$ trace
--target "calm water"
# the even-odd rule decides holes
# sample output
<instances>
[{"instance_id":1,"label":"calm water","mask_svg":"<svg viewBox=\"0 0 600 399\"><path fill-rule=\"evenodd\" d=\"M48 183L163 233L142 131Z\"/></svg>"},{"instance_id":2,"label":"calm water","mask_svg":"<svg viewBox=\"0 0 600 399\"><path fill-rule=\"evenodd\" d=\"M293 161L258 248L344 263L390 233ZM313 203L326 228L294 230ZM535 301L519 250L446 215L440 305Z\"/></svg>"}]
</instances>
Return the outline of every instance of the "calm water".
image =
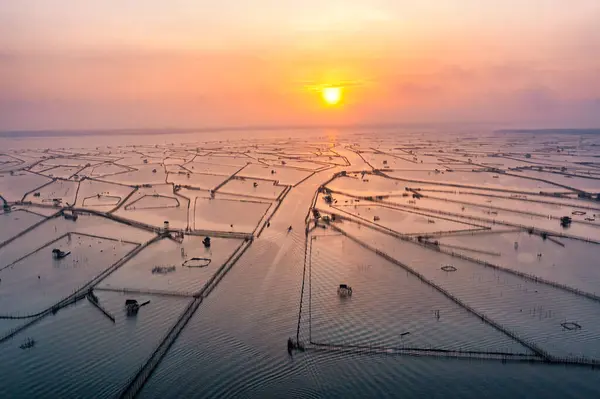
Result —
<instances>
[{"instance_id":1,"label":"calm water","mask_svg":"<svg viewBox=\"0 0 600 399\"><path fill-rule=\"evenodd\" d=\"M498 361L485 361L319 352L309 352L289 357L285 349L286 339L295 334L304 258L304 232L299 228L289 235L283 232L292 217L295 225L302 226L307 202L312 195L311 183L314 178L285 202L271 226L227 276L194 316L142 392L142 398L171 397L392 397L535 398L592 398L600 396L600 370L524 363L503 364Z\"/></svg>"},{"instance_id":2,"label":"calm water","mask_svg":"<svg viewBox=\"0 0 600 399\"><path fill-rule=\"evenodd\" d=\"M304 221L315 190L339 168L318 172L290 192L268 227L202 304L139 394L144 398L225 397L323 397L536 398L600 398L600 369L509 362L348 353L311 350L289 356L286 350L287 338L296 335L305 257ZM150 316L140 319L143 327L135 332L124 329L114 342L102 338L111 325L85 302L47 318L20 336L19 341L30 335L45 335L46 342L35 356L26 357L14 340L0 344L0 397L87 397L112 397L116 395L188 302L184 298L157 300ZM381 296L373 299L381 302L381 309L374 305L364 311L375 312L380 324L356 323L352 333L358 340L382 333L381 326L401 314L390 311L390 304ZM47 145L88 146L106 141L92 136L69 144L70 138ZM122 297L112 293L103 293L113 312L118 315ZM350 151L339 151L351 161L353 170L360 170L365 165L362 159ZM151 137L154 142L192 141L198 137ZM336 267L343 267L345 262L338 262L325 277L336 283ZM458 331L472 321L456 316ZM301 325L302 338L307 335L306 307ZM22 140L0 139L14 146L27 146ZM331 255L320 260L324 267L337 260ZM93 376L95 368L108 377L104 382ZM335 320L336 308L327 308L329 319ZM127 137L122 144L129 144L140 139ZM475 331L471 339L485 341ZM426 300L427 292L415 291ZM390 279L384 273L377 278ZM404 271L396 270L405 280Z\"/></svg>"}]
</instances>

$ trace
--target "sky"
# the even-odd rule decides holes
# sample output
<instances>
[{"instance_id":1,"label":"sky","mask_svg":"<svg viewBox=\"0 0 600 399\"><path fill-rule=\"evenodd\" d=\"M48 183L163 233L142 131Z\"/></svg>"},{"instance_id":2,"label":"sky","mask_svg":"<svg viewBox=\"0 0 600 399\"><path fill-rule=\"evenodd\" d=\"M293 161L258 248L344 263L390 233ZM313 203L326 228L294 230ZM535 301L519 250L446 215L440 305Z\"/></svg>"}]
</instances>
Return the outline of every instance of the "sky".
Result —
<instances>
[{"instance_id":1,"label":"sky","mask_svg":"<svg viewBox=\"0 0 600 399\"><path fill-rule=\"evenodd\" d=\"M497 123L531 127L599 127L600 123L600 0L256 0L79 0L0 0L0 130L216 127L221 126L292 126L410 123ZM327 105L320 94L324 87L340 87L344 96L339 104Z\"/></svg>"}]
</instances>

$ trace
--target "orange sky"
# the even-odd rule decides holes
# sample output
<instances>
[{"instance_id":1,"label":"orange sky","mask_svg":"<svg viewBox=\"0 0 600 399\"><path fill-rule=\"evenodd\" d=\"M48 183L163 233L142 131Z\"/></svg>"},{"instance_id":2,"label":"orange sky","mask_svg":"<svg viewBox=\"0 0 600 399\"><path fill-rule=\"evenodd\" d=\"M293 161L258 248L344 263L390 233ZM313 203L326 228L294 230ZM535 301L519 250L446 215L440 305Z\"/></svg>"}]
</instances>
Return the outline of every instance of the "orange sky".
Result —
<instances>
[{"instance_id":1,"label":"orange sky","mask_svg":"<svg viewBox=\"0 0 600 399\"><path fill-rule=\"evenodd\" d=\"M295 125L430 122L500 122L547 125L584 126L600 124L600 3L596 0L531 0L527 2L509 0L337 1L278 2L265 0L243 3L227 0L215 4L207 1L136 1L124 3L115 0L76 2L61 0L26 0L0 3L0 129L160 127L192 127L248 125ZM324 85L344 86L344 101L339 107L326 107L315 88Z\"/></svg>"}]
</instances>

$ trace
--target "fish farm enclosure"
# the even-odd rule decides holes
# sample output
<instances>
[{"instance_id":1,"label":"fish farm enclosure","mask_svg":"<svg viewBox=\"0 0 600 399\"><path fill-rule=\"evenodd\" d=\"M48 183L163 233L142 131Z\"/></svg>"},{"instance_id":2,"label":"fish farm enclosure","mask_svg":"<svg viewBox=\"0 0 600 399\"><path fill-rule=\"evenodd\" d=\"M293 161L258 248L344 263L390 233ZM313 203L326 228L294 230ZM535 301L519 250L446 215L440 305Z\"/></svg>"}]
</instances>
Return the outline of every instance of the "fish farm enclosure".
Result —
<instances>
[{"instance_id":1,"label":"fish farm enclosure","mask_svg":"<svg viewBox=\"0 0 600 399\"><path fill-rule=\"evenodd\" d=\"M466 375L484 379L486 373L517 379L543 374L553 394L578 398L557 380L580 387L587 397L600 397L600 135L514 132L443 134L427 132L350 132L331 135L293 134L209 137L198 134L114 137L110 146L89 145L88 139L45 141L0 138L0 372L0 397L244 397L335 396L380 397L395 389L395 377ZM380 381L370 387L351 389L360 380ZM501 395L516 397L507 386Z\"/></svg>"}]
</instances>

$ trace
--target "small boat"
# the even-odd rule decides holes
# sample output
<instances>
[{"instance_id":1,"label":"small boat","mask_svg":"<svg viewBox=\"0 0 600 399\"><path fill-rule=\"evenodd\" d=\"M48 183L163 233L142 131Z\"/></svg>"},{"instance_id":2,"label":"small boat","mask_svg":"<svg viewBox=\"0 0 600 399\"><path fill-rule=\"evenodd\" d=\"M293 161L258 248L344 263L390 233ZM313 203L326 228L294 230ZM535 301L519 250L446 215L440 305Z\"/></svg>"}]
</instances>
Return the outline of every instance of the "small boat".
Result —
<instances>
[{"instance_id":1,"label":"small boat","mask_svg":"<svg viewBox=\"0 0 600 399\"><path fill-rule=\"evenodd\" d=\"M209 248L211 245L211 241L210 237L205 237L202 242L206 248Z\"/></svg>"},{"instance_id":2,"label":"small boat","mask_svg":"<svg viewBox=\"0 0 600 399\"><path fill-rule=\"evenodd\" d=\"M64 217L66 220L77 221L78 217L78 215L74 212L70 213L64 213Z\"/></svg>"},{"instance_id":3,"label":"small boat","mask_svg":"<svg viewBox=\"0 0 600 399\"><path fill-rule=\"evenodd\" d=\"M338 289L337 292L340 297L347 297L352 296L352 288L346 284L340 284Z\"/></svg>"},{"instance_id":4,"label":"small boat","mask_svg":"<svg viewBox=\"0 0 600 399\"><path fill-rule=\"evenodd\" d=\"M561 221L560 223L562 227L566 227L565 228L570 226L572 221L572 218L568 216L564 216L559 220Z\"/></svg>"}]
</instances>

